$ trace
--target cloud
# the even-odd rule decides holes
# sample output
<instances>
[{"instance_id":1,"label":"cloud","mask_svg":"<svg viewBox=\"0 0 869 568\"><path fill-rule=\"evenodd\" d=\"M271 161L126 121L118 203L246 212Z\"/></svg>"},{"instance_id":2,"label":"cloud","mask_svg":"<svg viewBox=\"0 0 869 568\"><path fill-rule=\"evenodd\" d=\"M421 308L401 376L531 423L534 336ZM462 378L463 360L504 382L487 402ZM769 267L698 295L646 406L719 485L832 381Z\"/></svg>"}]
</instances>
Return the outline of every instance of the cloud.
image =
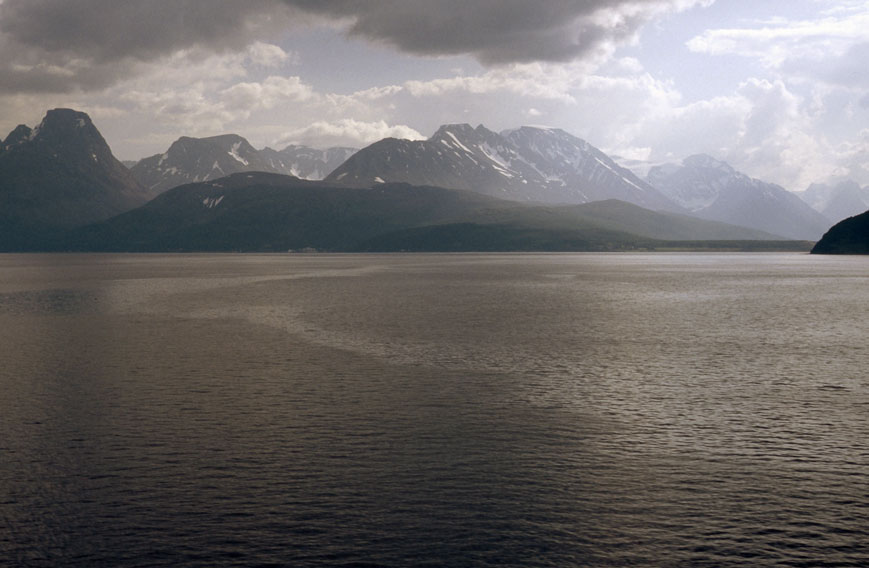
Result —
<instances>
[{"instance_id":1,"label":"cloud","mask_svg":"<svg viewBox=\"0 0 869 568\"><path fill-rule=\"evenodd\" d=\"M477 95L493 93L510 93L522 96L568 103L575 102L570 92L575 89L590 70L590 66L580 63L562 64L531 63L497 67L478 75L460 75L449 78L442 78L425 81L407 81L405 86L410 94L416 97L435 97L458 93Z\"/></svg>"},{"instance_id":2,"label":"cloud","mask_svg":"<svg viewBox=\"0 0 869 568\"><path fill-rule=\"evenodd\" d=\"M237 83L222 91L222 98L229 107L240 108L251 110L256 109L270 109L280 104L312 100L315 96L313 89L296 76L285 77L275 76L270 76L262 82L245 82Z\"/></svg>"},{"instance_id":3,"label":"cloud","mask_svg":"<svg viewBox=\"0 0 869 568\"><path fill-rule=\"evenodd\" d=\"M256 41L247 48L247 57L250 62L255 65L266 68L274 68L279 67L284 64L298 64L298 58L297 54L288 53L279 46L259 41Z\"/></svg>"},{"instance_id":4,"label":"cloud","mask_svg":"<svg viewBox=\"0 0 869 568\"><path fill-rule=\"evenodd\" d=\"M278 138L276 145L283 146L290 144L302 144L318 146L341 146L362 147L388 137L416 140L425 139L422 135L414 129L404 125L388 125L385 121L365 122L347 118L332 122L318 121L304 127L287 132Z\"/></svg>"},{"instance_id":5,"label":"cloud","mask_svg":"<svg viewBox=\"0 0 869 568\"><path fill-rule=\"evenodd\" d=\"M409 53L434 56L468 54L487 64L497 64L538 61L563 62L611 51L612 45L631 40L642 25L663 13L709 2L697 0L549 0L545 2L530 2L526 0L442 0L386 0L362 2L347 0L318 1L308 0L286 0L287 4L332 18L346 20L349 34L389 45Z\"/></svg>"},{"instance_id":6,"label":"cloud","mask_svg":"<svg viewBox=\"0 0 869 568\"><path fill-rule=\"evenodd\" d=\"M98 64L121 59L152 60L179 50L195 47L209 47L216 50L237 49L249 43L253 33L285 24L286 10L280 11L281 4L273 0L204 0L179 2L174 0L78 0L71 2L64 0L6 0L0 7L0 32L19 45L31 47L47 54L66 54L73 58L86 59Z\"/></svg>"},{"instance_id":7,"label":"cloud","mask_svg":"<svg viewBox=\"0 0 869 568\"><path fill-rule=\"evenodd\" d=\"M686 45L692 52L713 55L735 55L757 60L766 67L783 71L790 76L807 76L835 83L865 82L865 58L867 53L866 30L869 26L869 9L864 6L844 8L814 20L793 20L779 19L739 28L709 29L689 40Z\"/></svg>"},{"instance_id":8,"label":"cloud","mask_svg":"<svg viewBox=\"0 0 869 568\"><path fill-rule=\"evenodd\" d=\"M0 5L0 92L65 92L98 90L141 72L141 64L153 62L185 50L223 54L242 51L249 45L249 61L270 68L290 61L293 57L266 41L294 29L317 24L343 30L348 36L386 45L404 52L426 56L469 55L487 64L588 59L597 60L610 54L615 46L632 40L645 23L665 13L705 3L711 0L551 0L542 3L523 0L372 0L364 2L349 0L150 0L5 0Z\"/></svg>"},{"instance_id":9,"label":"cloud","mask_svg":"<svg viewBox=\"0 0 869 568\"><path fill-rule=\"evenodd\" d=\"M148 64L181 53L199 53L203 57L216 54L245 52L251 63L269 67L285 61L291 55L259 40L287 27L290 21L290 10L277 0L195 0L191 1L157 0L146 2L135 0L7 0L0 4L0 52L4 53L0 66L0 93L69 93L77 91L98 91L125 79L148 72Z\"/></svg>"},{"instance_id":10,"label":"cloud","mask_svg":"<svg viewBox=\"0 0 869 568\"><path fill-rule=\"evenodd\" d=\"M776 18L772 20L749 22L739 26L707 30L688 41L687 47L695 53L719 56L735 56L750 59L760 64L756 69L764 78L746 79L731 98L746 110L739 115L740 132L725 157L758 177L770 178L791 189L801 189L813 181L826 178L835 171L839 176L848 171L859 183L869 183L865 164L869 161L866 144L854 144L855 124L865 123L869 106L869 78L865 72L869 46L865 30L869 27L869 10L865 2L842 1L812 19Z\"/></svg>"}]
</instances>

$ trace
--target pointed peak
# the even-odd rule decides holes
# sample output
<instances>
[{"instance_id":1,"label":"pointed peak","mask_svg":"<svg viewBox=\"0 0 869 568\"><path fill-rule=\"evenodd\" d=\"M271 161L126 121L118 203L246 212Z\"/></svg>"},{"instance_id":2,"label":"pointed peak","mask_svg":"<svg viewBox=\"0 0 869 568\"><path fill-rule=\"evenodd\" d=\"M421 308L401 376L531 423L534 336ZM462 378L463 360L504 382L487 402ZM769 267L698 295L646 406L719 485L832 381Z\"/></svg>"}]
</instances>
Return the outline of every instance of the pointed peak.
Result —
<instances>
[{"instance_id":1,"label":"pointed peak","mask_svg":"<svg viewBox=\"0 0 869 568\"><path fill-rule=\"evenodd\" d=\"M31 138L33 132L31 128L23 124L21 124L11 131L3 143L0 148L7 148L21 143L27 141Z\"/></svg>"}]
</instances>

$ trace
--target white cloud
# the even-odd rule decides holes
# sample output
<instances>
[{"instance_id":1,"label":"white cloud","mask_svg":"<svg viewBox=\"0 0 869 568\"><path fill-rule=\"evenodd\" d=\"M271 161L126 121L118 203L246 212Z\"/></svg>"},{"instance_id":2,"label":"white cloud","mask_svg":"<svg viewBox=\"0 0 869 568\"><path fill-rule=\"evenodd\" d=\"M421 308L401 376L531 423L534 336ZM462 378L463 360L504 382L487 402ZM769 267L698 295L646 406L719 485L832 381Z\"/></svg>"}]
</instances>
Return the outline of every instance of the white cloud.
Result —
<instances>
[{"instance_id":1,"label":"white cloud","mask_svg":"<svg viewBox=\"0 0 869 568\"><path fill-rule=\"evenodd\" d=\"M865 167L867 147L853 143L854 126L869 119L864 101L869 99L869 75L865 72L869 48L869 6L864 2L840 2L814 19L790 19L782 18L722 29L711 29L691 39L686 46L696 54L742 56L758 62L768 71L767 77L746 80L735 94L750 109L742 116L740 133L730 157L759 177L765 176L793 189L802 189L811 182L838 173L849 172L859 183L869 183Z\"/></svg>"},{"instance_id":2,"label":"white cloud","mask_svg":"<svg viewBox=\"0 0 869 568\"><path fill-rule=\"evenodd\" d=\"M530 98L572 103L576 101L571 93L579 86L592 67L585 63L556 64L546 63L530 63L499 67L478 75L467 75L423 81L409 81L404 84L408 92L417 97L433 97L464 93L475 95L498 93L507 93Z\"/></svg>"},{"instance_id":3,"label":"white cloud","mask_svg":"<svg viewBox=\"0 0 869 568\"><path fill-rule=\"evenodd\" d=\"M313 88L302 81L300 77L294 76L287 77L275 76L270 76L261 82L245 82L237 83L221 91L221 100L229 107L251 111L255 109L271 109L279 105L312 100L316 97Z\"/></svg>"},{"instance_id":4,"label":"white cloud","mask_svg":"<svg viewBox=\"0 0 869 568\"><path fill-rule=\"evenodd\" d=\"M801 20L793 21L781 19L759 23L754 27L711 29L689 40L686 45L692 52L713 55L736 55L756 59L768 67L779 68L789 61L823 61L842 57L856 44L865 43L867 39L866 31L869 26L869 9L864 2L861 8L813 20Z\"/></svg>"},{"instance_id":5,"label":"white cloud","mask_svg":"<svg viewBox=\"0 0 869 568\"><path fill-rule=\"evenodd\" d=\"M349 118L345 118L334 122L318 121L300 128L285 132L276 140L276 145L283 146L290 144L303 144L317 146L341 146L362 147L384 138L389 137L417 140L426 138L411 127L404 125L390 125L383 121L369 122L364 122Z\"/></svg>"},{"instance_id":6,"label":"white cloud","mask_svg":"<svg viewBox=\"0 0 869 568\"><path fill-rule=\"evenodd\" d=\"M288 53L276 45L257 41L248 46L247 51L247 57L252 64L268 68L272 68L279 67L284 64L298 64L298 54L292 53Z\"/></svg>"}]
</instances>

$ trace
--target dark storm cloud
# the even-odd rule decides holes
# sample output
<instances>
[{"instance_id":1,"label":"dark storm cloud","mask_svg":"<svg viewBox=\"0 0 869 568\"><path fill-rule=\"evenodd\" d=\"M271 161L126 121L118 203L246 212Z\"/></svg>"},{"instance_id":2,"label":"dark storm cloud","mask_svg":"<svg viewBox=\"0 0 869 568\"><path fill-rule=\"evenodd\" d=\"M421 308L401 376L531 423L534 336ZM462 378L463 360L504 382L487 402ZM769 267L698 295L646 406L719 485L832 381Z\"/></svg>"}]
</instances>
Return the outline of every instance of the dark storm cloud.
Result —
<instances>
[{"instance_id":1,"label":"dark storm cloud","mask_svg":"<svg viewBox=\"0 0 869 568\"><path fill-rule=\"evenodd\" d=\"M0 92L60 92L76 89L97 89L135 72L135 63L152 61L185 48L198 48L208 51L229 51L274 33L317 20L332 23L351 35L418 55L449 55L468 54L487 64L536 61L563 61L579 58L632 35L646 21L660 11L692 0L290 0L51 0L0 0L0 49L4 55L0 65Z\"/></svg>"},{"instance_id":2,"label":"dark storm cloud","mask_svg":"<svg viewBox=\"0 0 869 568\"><path fill-rule=\"evenodd\" d=\"M200 45L215 48L231 48L247 42L252 34L258 32L280 5L274 0L78 0L7 0L0 5L0 32L19 45L41 50L47 53L65 53L75 57L84 57L98 63L123 58L148 60L179 49Z\"/></svg>"},{"instance_id":3,"label":"dark storm cloud","mask_svg":"<svg viewBox=\"0 0 869 568\"><path fill-rule=\"evenodd\" d=\"M368 2L353 0L286 0L287 4L321 15L349 20L349 34L386 43L408 52L424 55L446 55L469 54L487 64L536 61L565 61L583 56L606 42L619 41L631 36L654 13L679 2L655 0L548 0L540 1L518 0L385 0Z\"/></svg>"},{"instance_id":4,"label":"dark storm cloud","mask_svg":"<svg viewBox=\"0 0 869 568\"><path fill-rule=\"evenodd\" d=\"M66 92L77 89L91 90L102 88L136 72L136 64L154 60L182 49L198 47L208 51L227 51L240 48L270 30L276 31L287 25L289 8L275 0L68 0L4 0L0 7L0 92Z\"/></svg>"}]
</instances>

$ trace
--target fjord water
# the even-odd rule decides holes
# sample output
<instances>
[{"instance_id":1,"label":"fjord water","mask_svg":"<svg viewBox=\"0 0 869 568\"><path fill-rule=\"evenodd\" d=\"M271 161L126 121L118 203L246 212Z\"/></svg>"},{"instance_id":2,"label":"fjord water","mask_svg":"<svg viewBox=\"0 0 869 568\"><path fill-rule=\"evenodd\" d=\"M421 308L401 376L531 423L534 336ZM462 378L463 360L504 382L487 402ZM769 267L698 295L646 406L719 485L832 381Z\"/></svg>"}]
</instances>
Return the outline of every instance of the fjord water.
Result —
<instances>
[{"instance_id":1,"label":"fjord water","mask_svg":"<svg viewBox=\"0 0 869 568\"><path fill-rule=\"evenodd\" d=\"M586 254L564 255L1 255L0 268L0 566L869 566L869 258L773 254Z\"/></svg>"}]
</instances>

